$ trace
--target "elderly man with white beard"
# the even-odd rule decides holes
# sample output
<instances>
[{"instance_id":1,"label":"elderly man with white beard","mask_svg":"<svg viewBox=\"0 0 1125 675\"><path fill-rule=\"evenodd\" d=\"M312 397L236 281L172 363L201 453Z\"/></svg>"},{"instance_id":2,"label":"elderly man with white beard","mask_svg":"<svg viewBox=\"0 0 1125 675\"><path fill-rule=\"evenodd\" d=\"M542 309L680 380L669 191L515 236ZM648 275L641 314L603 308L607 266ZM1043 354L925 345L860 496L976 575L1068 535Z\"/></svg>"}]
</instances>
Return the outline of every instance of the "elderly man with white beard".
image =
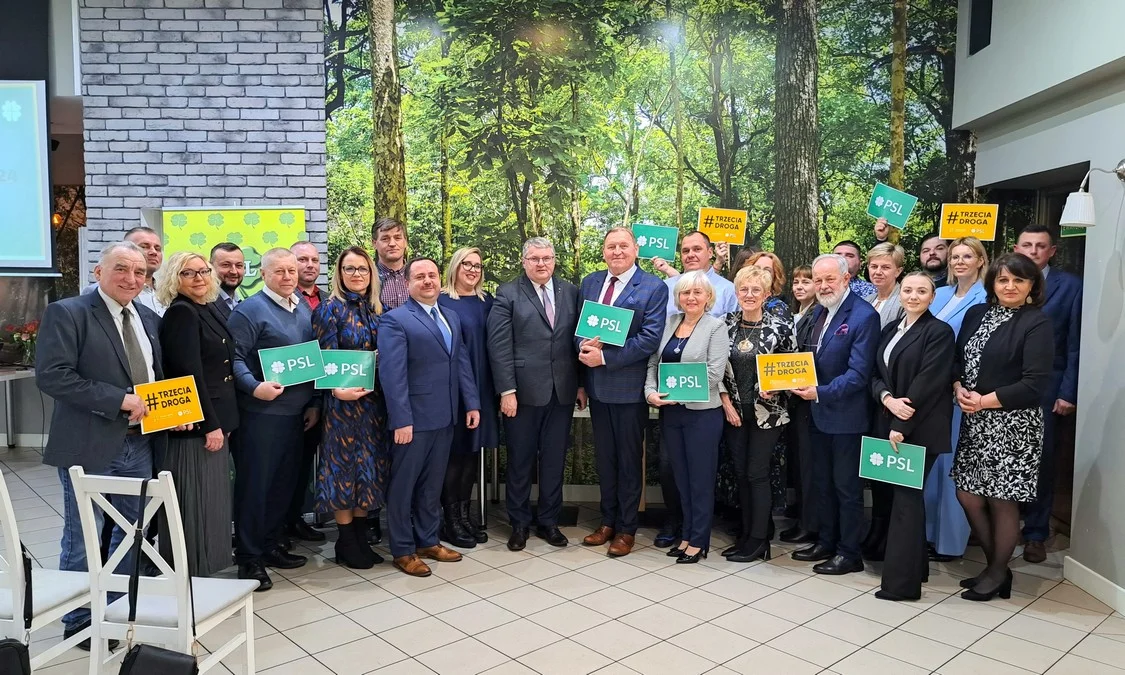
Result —
<instances>
[{"instance_id":1,"label":"elderly man with white beard","mask_svg":"<svg viewBox=\"0 0 1125 675\"><path fill-rule=\"evenodd\" d=\"M879 314L849 289L850 276L847 259L834 253L817 256L812 266L813 283L819 305L812 316L813 327L810 335L819 385L792 390L794 394L812 402L811 448L820 456L814 464L813 486L819 505L817 511L821 520L818 542L793 553L793 559L801 561L823 561L812 569L819 574L838 575L863 571L860 543L864 530L862 483L858 471L862 435L869 430L871 397L865 395L872 375L880 333Z\"/></svg>"}]
</instances>

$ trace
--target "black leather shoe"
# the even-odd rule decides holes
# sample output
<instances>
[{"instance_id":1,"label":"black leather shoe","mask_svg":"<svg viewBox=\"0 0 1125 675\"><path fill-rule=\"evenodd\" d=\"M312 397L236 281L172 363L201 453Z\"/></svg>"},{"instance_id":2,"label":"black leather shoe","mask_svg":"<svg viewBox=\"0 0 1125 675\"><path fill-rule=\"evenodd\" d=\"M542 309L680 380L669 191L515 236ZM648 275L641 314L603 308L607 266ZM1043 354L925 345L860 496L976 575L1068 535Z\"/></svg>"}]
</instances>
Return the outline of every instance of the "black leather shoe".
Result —
<instances>
[{"instance_id":1,"label":"black leather shoe","mask_svg":"<svg viewBox=\"0 0 1125 675\"><path fill-rule=\"evenodd\" d=\"M792 559L796 561L811 562L826 561L831 559L835 554L834 550L827 548L818 543L795 551L792 555Z\"/></svg>"},{"instance_id":2,"label":"black leather shoe","mask_svg":"<svg viewBox=\"0 0 1125 675\"><path fill-rule=\"evenodd\" d=\"M287 552L293 550L294 544L291 538L287 535L283 534L280 538L278 542L278 547L282 550Z\"/></svg>"},{"instance_id":3,"label":"black leather shoe","mask_svg":"<svg viewBox=\"0 0 1125 675\"><path fill-rule=\"evenodd\" d=\"M311 542L322 542L326 540L326 535L322 532L312 527L303 520L300 520L286 528L286 533L290 538Z\"/></svg>"},{"instance_id":4,"label":"black leather shoe","mask_svg":"<svg viewBox=\"0 0 1125 675\"><path fill-rule=\"evenodd\" d=\"M275 548L274 550L267 553L262 556L262 563L267 566L279 569L292 569L301 567L306 564L307 560L306 556L294 555L289 553L279 548Z\"/></svg>"},{"instance_id":5,"label":"black leather shoe","mask_svg":"<svg viewBox=\"0 0 1125 675\"><path fill-rule=\"evenodd\" d=\"M273 585L272 581L261 561L251 561L253 562L238 564L238 579L254 579L259 582L259 586L255 592L261 592L270 590Z\"/></svg>"},{"instance_id":6,"label":"black leather shoe","mask_svg":"<svg viewBox=\"0 0 1125 675\"><path fill-rule=\"evenodd\" d=\"M880 589L873 594L878 599L890 601L915 601L920 599L921 595L908 597Z\"/></svg>"},{"instance_id":7,"label":"black leather shoe","mask_svg":"<svg viewBox=\"0 0 1125 675\"><path fill-rule=\"evenodd\" d=\"M794 543L798 544L811 543L815 543L818 539L818 533L807 531L796 525L781 532L779 536L780 541L786 543Z\"/></svg>"},{"instance_id":8,"label":"black leather shoe","mask_svg":"<svg viewBox=\"0 0 1125 675\"><path fill-rule=\"evenodd\" d=\"M681 540L679 532L682 530L682 526L678 524L669 524L662 528L654 539L654 548L666 548L678 546Z\"/></svg>"},{"instance_id":9,"label":"black leather shoe","mask_svg":"<svg viewBox=\"0 0 1125 675\"><path fill-rule=\"evenodd\" d=\"M369 545L373 546L382 542L383 535L378 511L372 511L367 519L368 529L366 534L367 540Z\"/></svg>"},{"instance_id":10,"label":"black leather shoe","mask_svg":"<svg viewBox=\"0 0 1125 675\"><path fill-rule=\"evenodd\" d=\"M829 560L814 566L813 571L818 574L831 575L843 575L845 574L864 571L864 565L862 560L852 560L841 555L836 555Z\"/></svg>"},{"instance_id":11,"label":"black leather shoe","mask_svg":"<svg viewBox=\"0 0 1125 675\"><path fill-rule=\"evenodd\" d=\"M514 527L507 543L507 548L511 551L520 551L524 549L529 535L529 529L526 527Z\"/></svg>"},{"instance_id":12,"label":"black leather shoe","mask_svg":"<svg viewBox=\"0 0 1125 675\"><path fill-rule=\"evenodd\" d=\"M73 636L90 627L91 623L87 621L82 624L73 628L66 628L63 635L64 640ZM91 642L89 638L80 641L76 646L81 650L89 652L91 649ZM110 651L116 650L119 645L119 641L115 639L109 639L108 643Z\"/></svg>"},{"instance_id":13,"label":"black leather shoe","mask_svg":"<svg viewBox=\"0 0 1125 675\"><path fill-rule=\"evenodd\" d=\"M686 551L681 553L676 560L676 564L697 564L701 558L706 560L708 553L708 549L704 548L698 551L694 554L687 554Z\"/></svg>"},{"instance_id":14,"label":"black leather shoe","mask_svg":"<svg viewBox=\"0 0 1125 675\"><path fill-rule=\"evenodd\" d=\"M536 536L544 540L549 544L556 547L566 547L569 543L568 538L561 532L557 526L538 526L536 529Z\"/></svg>"},{"instance_id":15,"label":"black leather shoe","mask_svg":"<svg viewBox=\"0 0 1125 675\"><path fill-rule=\"evenodd\" d=\"M755 540L751 539L744 543L741 548L727 557L728 562L743 563L752 562L756 560L761 560L768 561L771 557L771 546L769 540Z\"/></svg>"}]
</instances>

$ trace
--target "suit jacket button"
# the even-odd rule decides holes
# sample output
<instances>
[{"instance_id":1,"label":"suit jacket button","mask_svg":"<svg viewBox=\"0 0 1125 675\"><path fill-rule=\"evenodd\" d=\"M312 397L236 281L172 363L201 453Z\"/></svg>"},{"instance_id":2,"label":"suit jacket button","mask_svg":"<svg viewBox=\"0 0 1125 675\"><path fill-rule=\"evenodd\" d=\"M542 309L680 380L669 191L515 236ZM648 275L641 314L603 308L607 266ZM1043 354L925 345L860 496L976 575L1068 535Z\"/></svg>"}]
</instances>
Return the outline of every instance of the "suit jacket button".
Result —
<instances>
[{"instance_id":1,"label":"suit jacket button","mask_svg":"<svg viewBox=\"0 0 1125 675\"><path fill-rule=\"evenodd\" d=\"M224 338L222 339L221 340L223 344L226 344L227 340Z\"/></svg>"},{"instance_id":2,"label":"suit jacket button","mask_svg":"<svg viewBox=\"0 0 1125 675\"><path fill-rule=\"evenodd\" d=\"M231 362L228 360L224 360L224 365L227 365Z\"/></svg>"}]
</instances>

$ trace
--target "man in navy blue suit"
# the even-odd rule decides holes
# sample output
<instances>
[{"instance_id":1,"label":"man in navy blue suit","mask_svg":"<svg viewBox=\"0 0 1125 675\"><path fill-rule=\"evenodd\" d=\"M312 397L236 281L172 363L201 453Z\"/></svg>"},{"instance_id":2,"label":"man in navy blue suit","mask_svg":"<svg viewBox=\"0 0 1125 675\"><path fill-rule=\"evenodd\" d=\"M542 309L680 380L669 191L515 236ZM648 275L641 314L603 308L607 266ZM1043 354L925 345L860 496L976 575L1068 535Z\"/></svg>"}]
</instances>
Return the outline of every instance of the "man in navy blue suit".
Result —
<instances>
[{"instance_id":1,"label":"man in navy blue suit","mask_svg":"<svg viewBox=\"0 0 1125 675\"><path fill-rule=\"evenodd\" d=\"M1049 535L1049 524L1054 498L1056 425L1058 417L1072 415L1076 411L1082 291L1081 279L1074 275L1048 265L1057 250L1057 242L1052 231L1046 226L1033 224L1024 228L1018 238L1014 250L1025 255L1038 265L1046 281L1046 302L1042 309L1050 318L1053 324L1055 347L1051 384L1043 398L1044 426L1043 452L1040 467L1037 500L1025 507L1023 533L1025 541L1024 558L1029 563L1041 563L1046 559L1045 542Z\"/></svg>"},{"instance_id":2,"label":"man in navy blue suit","mask_svg":"<svg viewBox=\"0 0 1125 675\"><path fill-rule=\"evenodd\" d=\"M818 542L793 553L793 559L801 561L822 561L812 569L819 574L838 575L863 571L860 543L864 530L862 483L858 473L862 435L868 431L872 399L867 393L880 336L879 316L872 307L849 289L851 278L847 260L839 254L817 256L812 267L813 283L820 306L815 309L811 337L819 386L792 390L797 396L813 402L811 438L813 452L819 455L814 465L813 483L819 505L817 511L821 519Z\"/></svg>"},{"instance_id":3,"label":"man in navy blue suit","mask_svg":"<svg viewBox=\"0 0 1125 675\"><path fill-rule=\"evenodd\" d=\"M461 337L461 326L456 313L444 313L436 306L442 282L436 261L420 257L408 262L405 271L410 299L400 307L382 316L377 336L379 380L386 395L389 428L394 431L387 512L391 551L395 566L411 576L429 576L431 571L421 557L449 563L461 560L461 554L439 544L440 494L460 402L464 404L469 430L479 425L479 400L469 358Z\"/></svg>"},{"instance_id":4,"label":"man in navy blue suit","mask_svg":"<svg viewBox=\"0 0 1125 675\"><path fill-rule=\"evenodd\" d=\"M586 546L600 546L612 541L607 553L612 556L623 556L631 552L638 523L637 513L644 481L642 466L644 431L648 421L648 406L643 393L648 359L659 347L666 319L668 287L657 277L640 269L636 264L638 249L632 230L616 226L608 231L603 242L603 257L608 269L586 275L581 284L580 299L632 310L633 314L625 343L622 347L603 344L600 340L576 339L580 362L584 367L585 387L589 402L600 488L601 526L582 541Z\"/></svg>"}]
</instances>

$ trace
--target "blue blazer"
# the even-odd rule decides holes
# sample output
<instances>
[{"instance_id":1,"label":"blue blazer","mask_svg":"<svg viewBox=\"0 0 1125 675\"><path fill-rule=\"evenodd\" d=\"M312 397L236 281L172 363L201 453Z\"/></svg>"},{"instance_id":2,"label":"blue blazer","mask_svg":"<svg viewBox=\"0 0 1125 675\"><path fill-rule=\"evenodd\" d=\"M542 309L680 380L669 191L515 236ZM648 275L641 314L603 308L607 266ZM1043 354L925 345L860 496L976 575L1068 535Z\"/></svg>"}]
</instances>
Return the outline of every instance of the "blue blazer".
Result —
<instances>
[{"instance_id":1,"label":"blue blazer","mask_svg":"<svg viewBox=\"0 0 1125 675\"><path fill-rule=\"evenodd\" d=\"M626 288L622 291L613 305L634 311L625 344L620 347L605 344L603 350L606 366L592 368L582 367L582 377L588 397L599 402L615 404L643 402L648 359L660 346L667 315L668 288L660 279L638 267ZM605 269L588 275L581 281L580 300L600 301L599 294L608 273ZM580 348L583 338L575 338L575 348Z\"/></svg>"},{"instance_id":2,"label":"blue blazer","mask_svg":"<svg viewBox=\"0 0 1125 675\"><path fill-rule=\"evenodd\" d=\"M829 324L815 356L815 362L818 381L817 398L811 407L813 421L818 430L827 434L863 434L869 431L872 401L868 389L874 371L875 359L881 332L879 314L865 301L852 291L844 300ZM826 309L819 305L812 317L813 327Z\"/></svg>"},{"instance_id":3,"label":"blue blazer","mask_svg":"<svg viewBox=\"0 0 1125 675\"><path fill-rule=\"evenodd\" d=\"M1050 407L1057 398L1077 404L1077 390L1082 294L1082 282L1077 276L1052 266L1046 280L1046 301L1042 309L1052 321L1055 349L1051 382L1045 395L1044 404Z\"/></svg>"},{"instance_id":4,"label":"blue blazer","mask_svg":"<svg viewBox=\"0 0 1125 675\"><path fill-rule=\"evenodd\" d=\"M959 334L966 311L971 307L986 302L986 294L982 280L972 285L966 296L951 314L942 320L953 328L955 337ZM943 308L950 302L956 290L956 286L944 286L936 289L935 299L930 307L930 311L936 318Z\"/></svg>"},{"instance_id":5,"label":"blue blazer","mask_svg":"<svg viewBox=\"0 0 1125 675\"><path fill-rule=\"evenodd\" d=\"M452 351L447 351L442 335L433 319L420 304L411 299L402 306L382 315L377 336L377 373L386 398L389 428L393 430L409 426L417 433L455 426L460 402L466 411L480 410L480 403L468 353L463 343L460 322L456 312L439 308L452 333Z\"/></svg>"}]
</instances>

